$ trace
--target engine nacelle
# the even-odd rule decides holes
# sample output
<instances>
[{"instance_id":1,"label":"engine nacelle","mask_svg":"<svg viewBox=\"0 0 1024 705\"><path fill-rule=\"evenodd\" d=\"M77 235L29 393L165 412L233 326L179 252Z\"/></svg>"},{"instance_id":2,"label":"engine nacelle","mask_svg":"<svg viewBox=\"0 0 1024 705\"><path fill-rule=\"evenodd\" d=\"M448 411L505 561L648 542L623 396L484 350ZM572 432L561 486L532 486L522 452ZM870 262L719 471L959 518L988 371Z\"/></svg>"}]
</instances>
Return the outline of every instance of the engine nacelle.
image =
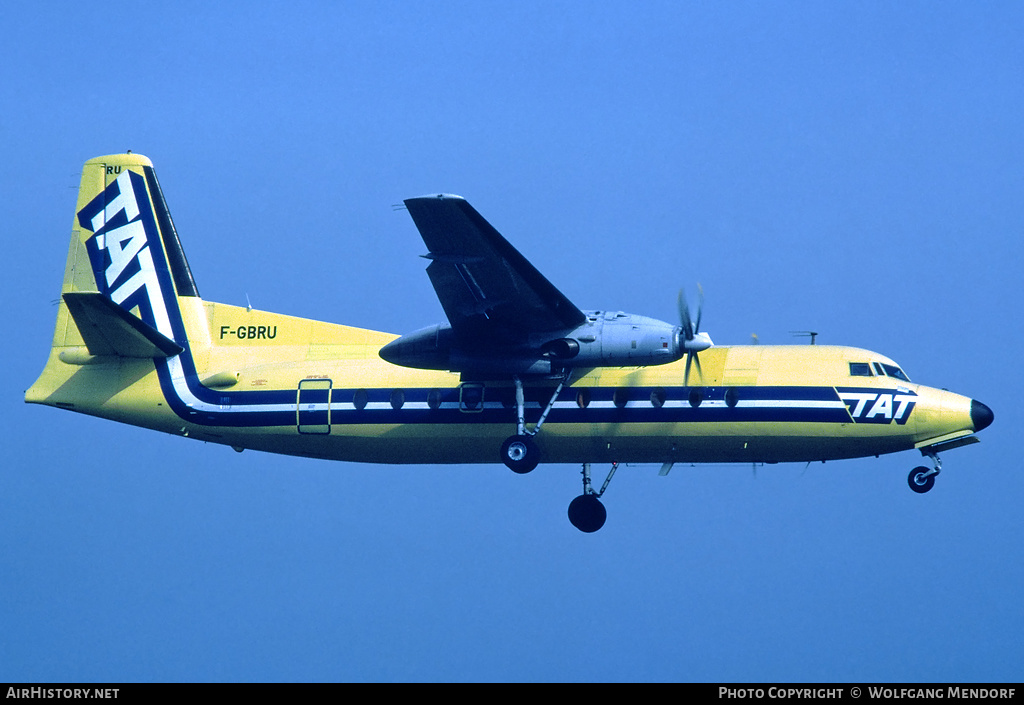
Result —
<instances>
[{"instance_id":1,"label":"engine nacelle","mask_svg":"<svg viewBox=\"0 0 1024 705\"><path fill-rule=\"evenodd\" d=\"M516 375L547 375L569 367L636 366L663 364L678 360L690 351L696 352L711 346L711 339L704 333L689 341L682 340L681 328L655 319L619 312L591 311L583 325L562 332L555 337L525 340L518 344L510 344L506 341L473 340L469 342L457 339L449 325L441 324L407 334L382 347L379 353L383 359L394 364L415 368L445 370L497 377Z\"/></svg>"},{"instance_id":2,"label":"engine nacelle","mask_svg":"<svg viewBox=\"0 0 1024 705\"><path fill-rule=\"evenodd\" d=\"M579 351L572 359L573 366L634 366L664 364L677 360L685 353L680 341L680 328L652 318L619 312L593 312L587 312L587 322L566 335L566 339L579 342Z\"/></svg>"},{"instance_id":3,"label":"engine nacelle","mask_svg":"<svg viewBox=\"0 0 1024 705\"><path fill-rule=\"evenodd\" d=\"M382 347L379 351L379 356L390 363L407 367L422 369L447 370L451 368L450 358L454 339L454 333L448 325L439 324L404 335Z\"/></svg>"}]
</instances>

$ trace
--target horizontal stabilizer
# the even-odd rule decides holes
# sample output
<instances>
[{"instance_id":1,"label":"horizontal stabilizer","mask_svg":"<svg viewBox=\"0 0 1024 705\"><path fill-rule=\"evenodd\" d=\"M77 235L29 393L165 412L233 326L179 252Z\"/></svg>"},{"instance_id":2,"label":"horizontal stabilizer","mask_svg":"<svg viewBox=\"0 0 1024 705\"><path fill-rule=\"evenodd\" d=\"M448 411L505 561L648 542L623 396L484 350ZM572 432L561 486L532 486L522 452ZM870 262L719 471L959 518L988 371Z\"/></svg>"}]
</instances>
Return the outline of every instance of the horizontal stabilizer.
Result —
<instances>
[{"instance_id":1,"label":"horizontal stabilizer","mask_svg":"<svg viewBox=\"0 0 1024 705\"><path fill-rule=\"evenodd\" d=\"M98 292L68 292L63 294L63 298L73 319L91 355L113 355L132 358L162 358L171 357L182 352L182 347L149 325L122 308L107 296Z\"/></svg>"}]
</instances>

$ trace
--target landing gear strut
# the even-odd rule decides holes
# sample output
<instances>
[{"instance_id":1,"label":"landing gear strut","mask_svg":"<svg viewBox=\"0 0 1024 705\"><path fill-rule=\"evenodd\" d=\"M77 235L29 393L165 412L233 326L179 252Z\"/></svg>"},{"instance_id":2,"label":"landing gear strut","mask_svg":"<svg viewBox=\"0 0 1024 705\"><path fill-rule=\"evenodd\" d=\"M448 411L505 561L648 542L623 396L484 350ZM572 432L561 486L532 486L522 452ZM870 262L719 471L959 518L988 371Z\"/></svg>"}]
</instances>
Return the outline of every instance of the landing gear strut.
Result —
<instances>
[{"instance_id":1,"label":"landing gear strut","mask_svg":"<svg viewBox=\"0 0 1024 705\"><path fill-rule=\"evenodd\" d=\"M585 533L593 533L603 527L607 517L607 511L599 499L603 495L618 467L618 463L614 462L600 491L595 493L591 485L590 470L590 463L584 463L582 472L583 478L583 493L571 502L568 509L568 517L573 526Z\"/></svg>"},{"instance_id":2,"label":"landing gear strut","mask_svg":"<svg viewBox=\"0 0 1024 705\"><path fill-rule=\"evenodd\" d=\"M557 399L559 394L569 378L571 372L567 371L555 390L537 422L532 430L527 428L525 421L525 397L522 383L518 375L513 378L515 386L515 399L517 418L517 434L506 439L501 448L500 455L502 461L509 469L519 474L524 474L533 470L539 462L539 452L536 445L531 438L538 433Z\"/></svg>"},{"instance_id":3,"label":"landing gear strut","mask_svg":"<svg viewBox=\"0 0 1024 705\"><path fill-rule=\"evenodd\" d=\"M922 449L922 454L931 458L934 467L930 469L925 466L920 466L913 469L908 476L908 485L914 492L923 494L931 490L934 486L936 477L941 471L941 460L936 453Z\"/></svg>"}]
</instances>

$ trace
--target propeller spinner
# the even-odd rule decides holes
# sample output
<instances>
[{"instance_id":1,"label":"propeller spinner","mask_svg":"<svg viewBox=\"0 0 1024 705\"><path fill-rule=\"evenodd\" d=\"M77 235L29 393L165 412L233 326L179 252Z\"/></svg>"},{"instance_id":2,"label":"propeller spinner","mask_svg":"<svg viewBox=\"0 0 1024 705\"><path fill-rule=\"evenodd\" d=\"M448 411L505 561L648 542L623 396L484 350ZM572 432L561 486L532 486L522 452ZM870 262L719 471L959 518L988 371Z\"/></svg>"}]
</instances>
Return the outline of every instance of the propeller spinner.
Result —
<instances>
[{"instance_id":1,"label":"propeller spinner","mask_svg":"<svg viewBox=\"0 0 1024 705\"><path fill-rule=\"evenodd\" d=\"M699 331L703 304L703 289L698 284L698 291L699 297L695 321L691 316L683 289L679 290L678 305L680 321L679 340L679 347L686 351L687 357L684 376L684 384L689 387L689 376L692 362L696 364L698 374L702 376L702 372L698 353L712 347L713 343L709 335Z\"/></svg>"}]
</instances>

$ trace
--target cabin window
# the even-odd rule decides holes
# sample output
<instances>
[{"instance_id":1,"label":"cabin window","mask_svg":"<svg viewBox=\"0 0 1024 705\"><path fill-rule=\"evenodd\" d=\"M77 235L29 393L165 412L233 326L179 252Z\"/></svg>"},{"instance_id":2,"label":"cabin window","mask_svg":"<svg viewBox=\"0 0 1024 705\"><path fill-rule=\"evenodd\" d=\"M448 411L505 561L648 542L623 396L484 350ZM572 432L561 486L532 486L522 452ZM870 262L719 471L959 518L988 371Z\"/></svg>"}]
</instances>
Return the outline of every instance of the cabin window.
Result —
<instances>
[{"instance_id":1,"label":"cabin window","mask_svg":"<svg viewBox=\"0 0 1024 705\"><path fill-rule=\"evenodd\" d=\"M871 377L872 375L869 363L863 362L850 362L849 364L850 376L858 376Z\"/></svg>"},{"instance_id":2,"label":"cabin window","mask_svg":"<svg viewBox=\"0 0 1024 705\"><path fill-rule=\"evenodd\" d=\"M729 388L726 392L724 397L726 404L729 408L735 408L738 403L739 399L739 394L736 388Z\"/></svg>"},{"instance_id":3,"label":"cabin window","mask_svg":"<svg viewBox=\"0 0 1024 705\"><path fill-rule=\"evenodd\" d=\"M513 389L498 387L492 387L490 392L492 401L500 400L503 408L508 409L516 409L516 403L515 394ZM524 402L526 398L526 390L524 390Z\"/></svg>"},{"instance_id":4,"label":"cabin window","mask_svg":"<svg viewBox=\"0 0 1024 705\"><path fill-rule=\"evenodd\" d=\"M650 395L650 400L653 407L660 408L665 404L667 397L665 390L661 388L655 388Z\"/></svg>"},{"instance_id":5,"label":"cabin window","mask_svg":"<svg viewBox=\"0 0 1024 705\"><path fill-rule=\"evenodd\" d=\"M695 388L690 390L688 397L688 401L690 405L694 408L699 407L703 399L703 393L698 389Z\"/></svg>"},{"instance_id":6,"label":"cabin window","mask_svg":"<svg viewBox=\"0 0 1024 705\"><path fill-rule=\"evenodd\" d=\"M465 383L460 386L460 411L475 412L483 411L484 389L483 384L474 383Z\"/></svg>"},{"instance_id":7,"label":"cabin window","mask_svg":"<svg viewBox=\"0 0 1024 705\"><path fill-rule=\"evenodd\" d=\"M589 389L583 388L578 391L576 397L576 402L579 408L583 409L587 408L591 400L591 394Z\"/></svg>"},{"instance_id":8,"label":"cabin window","mask_svg":"<svg viewBox=\"0 0 1024 705\"><path fill-rule=\"evenodd\" d=\"M427 397L427 404L430 409L436 410L441 407L442 399L442 395L439 389L434 388L429 391Z\"/></svg>"},{"instance_id":9,"label":"cabin window","mask_svg":"<svg viewBox=\"0 0 1024 705\"><path fill-rule=\"evenodd\" d=\"M390 403L393 409L397 410L402 408L405 402L405 392L401 389L394 389L390 396Z\"/></svg>"},{"instance_id":10,"label":"cabin window","mask_svg":"<svg viewBox=\"0 0 1024 705\"><path fill-rule=\"evenodd\" d=\"M356 409L363 410L366 406L368 402L368 392L364 389L357 389L353 395L353 404Z\"/></svg>"},{"instance_id":11,"label":"cabin window","mask_svg":"<svg viewBox=\"0 0 1024 705\"><path fill-rule=\"evenodd\" d=\"M620 409L625 407L629 400L629 389L625 388L618 388L613 393L613 402L614 406Z\"/></svg>"}]
</instances>

